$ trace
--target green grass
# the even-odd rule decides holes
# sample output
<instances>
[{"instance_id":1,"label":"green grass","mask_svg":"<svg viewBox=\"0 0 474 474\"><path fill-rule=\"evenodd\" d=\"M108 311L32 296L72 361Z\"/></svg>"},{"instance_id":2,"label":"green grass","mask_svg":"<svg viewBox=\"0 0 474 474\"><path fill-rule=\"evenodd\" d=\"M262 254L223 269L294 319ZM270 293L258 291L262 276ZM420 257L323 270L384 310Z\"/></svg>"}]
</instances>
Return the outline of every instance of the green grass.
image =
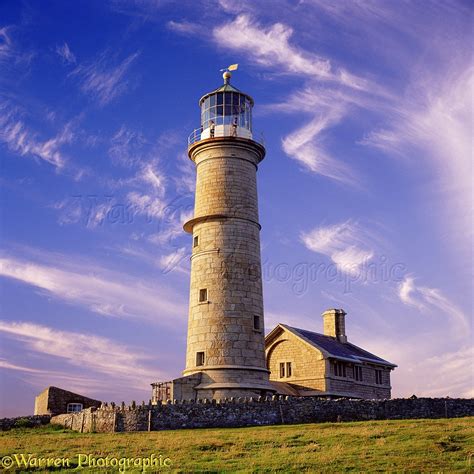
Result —
<instances>
[{"instance_id":1,"label":"green grass","mask_svg":"<svg viewBox=\"0 0 474 474\"><path fill-rule=\"evenodd\" d=\"M105 457L146 457L152 454L161 454L171 460L171 471L176 472L314 472L328 473L351 472L474 472L474 418L455 419L382 421L293 425L231 429L207 429L152 432L101 434L81 434L53 426L37 428L20 428L0 434L0 457L17 453L33 453L37 456L60 457L70 457L72 464L77 465L77 454L82 453ZM69 470L54 469L55 473ZM137 469L126 472L141 472ZM50 472L43 469L36 472Z\"/></svg>"}]
</instances>

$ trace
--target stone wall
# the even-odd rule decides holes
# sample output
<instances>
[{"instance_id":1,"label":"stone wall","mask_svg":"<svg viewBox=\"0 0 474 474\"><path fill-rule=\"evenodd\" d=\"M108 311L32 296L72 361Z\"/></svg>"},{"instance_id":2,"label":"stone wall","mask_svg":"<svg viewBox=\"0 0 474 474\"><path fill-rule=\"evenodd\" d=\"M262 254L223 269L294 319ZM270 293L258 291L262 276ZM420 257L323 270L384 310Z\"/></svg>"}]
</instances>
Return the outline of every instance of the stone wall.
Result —
<instances>
[{"instance_id":1,"label":"stone wall","mask_svg":"<svg viewBox=\"0 0 474 474\"><path fill-rule=\"evenodd\" d=\"M0 419L0 431L5 431L9 430L13 428L30 428L48 424L50 423L51 415L32 415L34 416L29 416L10 418L6 418Z\"/></svg>"},{"instance_id":2,"label":"stone wall","mask_svg":"<svg viewBox=\"0 0 474 474\"><path fill-rule=\"evenodd\" d=\"M406 419L474 416L474 399L436 399L424 398L412 399L366 400L339 399L334 400L306 397L276 397L257 399L247 399L205 400L197 402L179 402L156 405L147 404L126 406L103 405L99 410L87 409L80 413L59 415L52 418L51 423L60 425L82 432L147 431L189 428L236 427L283 424L391 419Z\"/></svg>"}]
</instances>

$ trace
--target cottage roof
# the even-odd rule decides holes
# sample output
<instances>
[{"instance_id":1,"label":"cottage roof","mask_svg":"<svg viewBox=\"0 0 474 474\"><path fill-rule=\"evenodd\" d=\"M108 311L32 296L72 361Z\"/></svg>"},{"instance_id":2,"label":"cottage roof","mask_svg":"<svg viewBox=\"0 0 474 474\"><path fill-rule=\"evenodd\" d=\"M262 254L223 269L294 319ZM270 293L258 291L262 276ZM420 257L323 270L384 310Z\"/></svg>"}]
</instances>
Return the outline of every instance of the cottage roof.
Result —
<instances>
[{"instance_id":1,"label":"cottage roof","mask_svg":"<svg viewBox=\"0 0 474 474\"><path fill-rule=\"evenodd\" d=\"M284 324L280 324L267 336L267 340L270 340L275 331L280 327L290 332L306 342L310 345L322 351L326 357L338 359L356 363L361 363L365 362L378 364L391 367L397 367L396 365L373 354L349 342L343 343L339 341L334 337L298 328L295 328Z\"/></svg>"}]
</instances>

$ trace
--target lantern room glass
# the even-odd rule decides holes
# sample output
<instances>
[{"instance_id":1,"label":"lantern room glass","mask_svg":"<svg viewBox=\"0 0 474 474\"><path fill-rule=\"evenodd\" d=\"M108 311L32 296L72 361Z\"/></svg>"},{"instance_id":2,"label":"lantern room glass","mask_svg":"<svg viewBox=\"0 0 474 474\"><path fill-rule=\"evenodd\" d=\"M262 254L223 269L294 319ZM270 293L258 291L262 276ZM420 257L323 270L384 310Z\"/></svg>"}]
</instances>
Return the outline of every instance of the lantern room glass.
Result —
<instances>
[{"instance_id":1,"label":"lantern room glass","mask_svg":"<svg viewBox=\"0 0 474 474\"><path fill-rule=\"evenodd\" d=\"M252 122L251 111L252 105L250 99L246 95L236 92L218 92L207 97L201 104L201 131L210 127L211 121L213 121L215 126L224 125L232 125L237 118L237 126L247 129L250 133L252 130Z\"/></svg>"}]
</instances>

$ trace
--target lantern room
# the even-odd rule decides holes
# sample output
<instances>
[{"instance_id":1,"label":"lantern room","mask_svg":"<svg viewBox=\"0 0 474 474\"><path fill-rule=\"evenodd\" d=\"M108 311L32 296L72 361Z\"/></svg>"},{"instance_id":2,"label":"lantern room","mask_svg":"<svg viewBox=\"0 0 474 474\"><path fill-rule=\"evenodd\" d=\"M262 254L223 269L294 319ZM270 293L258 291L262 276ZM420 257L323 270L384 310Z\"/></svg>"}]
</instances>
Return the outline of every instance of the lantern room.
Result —
<instances>
[{"instance_id":1,"label":"lantern room","mask_svg":"<svg viewBox=\"0 0 474 474\"><path fill-rule=\"evenodd\" d=\"M223 73L224 85L217 89L205 95L200 99L199 103L201 110L201 127L192 134L189 141L190 144L203 139L218 137L236 137L252 139L252 108L254 104L253 99L230 84L231 73L227 71Z\"/></svg>"}]
</instances>

